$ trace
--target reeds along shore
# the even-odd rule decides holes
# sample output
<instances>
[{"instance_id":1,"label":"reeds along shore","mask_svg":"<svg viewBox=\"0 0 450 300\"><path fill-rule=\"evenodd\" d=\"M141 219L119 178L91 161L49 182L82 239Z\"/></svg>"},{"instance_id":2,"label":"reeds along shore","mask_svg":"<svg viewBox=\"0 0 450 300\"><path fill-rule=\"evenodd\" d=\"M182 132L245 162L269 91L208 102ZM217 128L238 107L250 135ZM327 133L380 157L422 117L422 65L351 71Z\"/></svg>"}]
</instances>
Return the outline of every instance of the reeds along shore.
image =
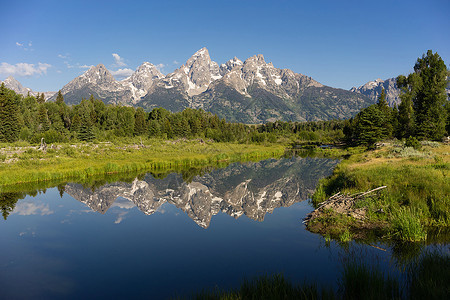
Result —
<instances>
[{"instance_id":1,"label":"reeds along shore","mask_svg":"<svg viewBox=\"0 0 450 300\"><path fill-rule=\"evenodd\" d=\"M283 145L272 145L240 144L207 142L195 140L182 140L168 141L153 139L137 144L90 143L66 144L61 144L49 146L44 150L32 146L17 147L9 146L1 149L0 176L0 186L31 182L38 182L64 179L81 180L93 175L167 170L190 167L213 166L227 165L231 162L258 160L273 157L281 157L286 149Z\"/></svg>"}]
</instances>

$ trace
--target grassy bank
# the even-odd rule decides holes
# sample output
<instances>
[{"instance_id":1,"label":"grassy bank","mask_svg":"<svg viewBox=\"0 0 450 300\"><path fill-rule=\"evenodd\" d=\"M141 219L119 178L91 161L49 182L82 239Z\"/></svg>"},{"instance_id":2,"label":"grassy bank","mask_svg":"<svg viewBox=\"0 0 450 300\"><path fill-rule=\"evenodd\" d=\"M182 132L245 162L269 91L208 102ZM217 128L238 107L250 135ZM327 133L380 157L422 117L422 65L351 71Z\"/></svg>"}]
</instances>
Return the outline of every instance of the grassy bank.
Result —
<instances>
[{"instance_id":1,"label":"grassy bank","mask_svg":"<svg viewBox=\"0 0 450 300\"><path fill-rule=\"evenodd\" d=\"M365 214L361 221L346 214L339 214L332 210L326 211L318 218L311 221L308 225L309 230L342 240L348 240L352 238L367 237L368 232L374 234L379 238L389 238L407 241L417 241L426 240L428 231L441 228L446 233L450 223L450 145L445 145L433 142L424 142L419 150L410 147L406 147L400 142L387 144L379 149L361 152L356 151L346 159L341 162L330 177L320 181L313 198L313 203L316 207L331 196L339 192L343 194L354 194L367 191L382 186L388 187L357 202L353 205Z\"/></svg>"},{"instance_id":2,"label":"grassy bank","mask_svg":"<svg viewBox=\"0 0 450 300\"><path fill-rule=\"evenodd\" d=\"M356 259L352 259L344 263L341 275L338 279L338 289L336 290L330 287L313 283L307 283L295 284L291 282L282 275L263 276L250 280L244 280L237 290L221 290L217 288L213 290L207 290L193 295L190 299L309 299L439 299L448 299L450 292L447 281L450 275L450 258L447 253L435 252L427 252L416 260L410 263L405 269L402 282L398 279L380 270L379 266L370 266ZM185 299L179 297L176 299Z\"/></svg>"},{"instance_id":3,"label":"grassy bank","mask_svg":"<svg viewBox=\"0 0 450 300\"><path fill-rule=\"evenodd\" d=\"M279 157L284 154L285 146L270 144L265 145L249 144L219 143L200 140L187 140L183 139L166 141L158 139L151 139L142 141L125 140L120 142L95 144L91 143L65 144L59 144L47 147L45 151L39 150L38 147L24 144L8 145L2 145L0 153L0 188L10 185L34 182L65 180L84 180L93 175L115 174L133 172L152 172L160 173L170 170L176 170L182 168L191 168L213 166L224 166L232 162L259 160L272 157Z\"/></svg>"}]
</instances>

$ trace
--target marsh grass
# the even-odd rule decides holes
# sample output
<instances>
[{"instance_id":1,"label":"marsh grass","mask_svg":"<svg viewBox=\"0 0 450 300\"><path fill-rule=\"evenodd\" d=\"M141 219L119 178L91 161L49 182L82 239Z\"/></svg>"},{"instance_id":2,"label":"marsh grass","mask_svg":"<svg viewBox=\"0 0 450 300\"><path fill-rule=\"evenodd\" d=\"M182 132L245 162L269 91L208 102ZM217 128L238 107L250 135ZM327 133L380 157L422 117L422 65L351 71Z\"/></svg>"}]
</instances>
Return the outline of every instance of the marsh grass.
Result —
<instances>
[{"instance_id":1,"label":"marsh grass","mask_svg":"<svg viewBox=\"0 0 450 300\"><path fill-rule=\"evenodd\" d=\"M393 213L391 222L392 226L392 234L397 238L401 240L407 241L414 242L425 240L427 235L425 229L420 222L421 219L423 219L418 211L409 207L402 207Z\"/></svg>"},{"instance_id":2,"label":"marsh grass","mask_svg":"<svg viewBox=\"0 0 450 300\"><path fill-rule=\"evenodd\" d=\"M354 154L340 163L335 169L332 176L325 179L320 180L315 193L312 197L313 205L317 207L322 201L338 192L353 194L386 185L386 190L357 204L367 209L367 216L366 223L386 222L385 231L382 236L409 241L418 241L425 240L427 236L427 231L435 227L448 228L450 224L450 186L449 182L450 172L450 146L440 144L438 148L434 143L429 144L425 143L421 151L395 146ZM348 221L343 227L352 226Z\"/></svg>"},{"instance_id":3,"label":"marsh grass","mask_svg":"<svg viewBox=\"0 0 450 300\"><path fill-rule=\"evenodd\" d=\"M168 141L152 139L154 140L146 140L144 147L133 144L126 144L122 142L94 144L82 143L73 145L65 144L56 145L45 152L32 147L9 150L7 158L17 158L14 162L0 163L0 188L7 185L34 182L53 181L69 179L74 180L84 180L95 175L103 175L119 173L154 172L160 173L165 171L183 168L195 168L211 166L222 166L232 162L245 161L254 161L272 157L281 157L284 153L285 146L281 145L268 145L217 143L200 143L196 141Z\"/></svg>"}]
</instances>

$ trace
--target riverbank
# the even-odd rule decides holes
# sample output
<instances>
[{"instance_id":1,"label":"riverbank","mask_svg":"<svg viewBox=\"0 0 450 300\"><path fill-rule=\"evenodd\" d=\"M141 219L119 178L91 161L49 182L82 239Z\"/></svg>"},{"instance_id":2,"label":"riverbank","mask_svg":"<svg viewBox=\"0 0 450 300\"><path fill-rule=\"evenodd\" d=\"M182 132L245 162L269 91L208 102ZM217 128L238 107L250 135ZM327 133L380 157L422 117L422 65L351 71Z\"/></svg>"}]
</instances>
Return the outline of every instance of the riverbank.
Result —
<instances>
[{"instance_id":1,"label":"riverbank","mask_svg":"<svg viewBox=\"0 0 450 300\"><path fill-rule=\"evenodd\" d=\"M87 143L47 145L45 150L38 147L25 144L3 145L0 152L0 191L3 186L34 182L41 182L55 180L83 180L91 176L135 172L160 172L189 167L212 167L225 166L231 162L260 160L272 157L281 157L285 151L285 145L273 144L266 144L262 145L254 144L221 143L199 139L191 140L183 139L173 140L149 139L142 141L126 141L111 143Z\"/></svg>"},{"instance_id":2,"label":"riverbank","mask_svg":"<svg viewBox=\"0 0 450 300\"><path fill-rule=\"evenodd\" d=\"M384 143L377 149L369 151L355 151L338 165L331 176L320 181L312 198L314 206L319 209L314 212L314 216L306 222L308 230L321 234L328 238L334 238L344 242L353 239L394 239L406 241L423 241L427 239L427 232L439 230L445 235L450 225L450 186L449 182L450 168L450 145L433 142L423 142L419 150L411 147L407 147L401 142ZM383 186L387 187L372 192L362 197L358 197L363 193ZM340 201L334 201L336 205L327 207L323 204L334 203L333 198ZM444 239L448 240L448 234Z\"/></svg>"}]
</instances>

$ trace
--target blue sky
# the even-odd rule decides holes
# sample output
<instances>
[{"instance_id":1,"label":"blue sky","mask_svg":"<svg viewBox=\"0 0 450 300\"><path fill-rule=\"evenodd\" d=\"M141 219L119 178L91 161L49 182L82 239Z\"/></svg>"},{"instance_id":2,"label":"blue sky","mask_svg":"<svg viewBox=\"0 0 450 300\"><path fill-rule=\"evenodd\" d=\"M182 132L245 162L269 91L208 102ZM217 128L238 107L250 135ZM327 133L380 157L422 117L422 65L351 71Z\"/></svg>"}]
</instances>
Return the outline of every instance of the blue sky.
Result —
<instances>
[{"instance_id":1,"label":"blue sky","mask_svg":"<svg viewBox=\"0 0 450 300\"><path fill-rule=\"evenodd\" d=\"M24 85L38 91L56 91L77 76L82 74L88 66L102 63L115 74L126 74L135 69L143 62L147 61L160 66L164 74L170 73L182 64L200 48L207 47L212 59L220 64L236 56L242 60L259 53L263 54L267 62L272 62L277 68L289 68L295 72L305 74L326 85L347 89L378 78L384 79L410 73L417 58L430 49L439 53L448 66L450 62L450 0L333 1L267 1L261 0L195 1L113 1L25 1L15 0L1 2L0 35L0 81L11 74Z\"/></svg>"}]
</instances>

